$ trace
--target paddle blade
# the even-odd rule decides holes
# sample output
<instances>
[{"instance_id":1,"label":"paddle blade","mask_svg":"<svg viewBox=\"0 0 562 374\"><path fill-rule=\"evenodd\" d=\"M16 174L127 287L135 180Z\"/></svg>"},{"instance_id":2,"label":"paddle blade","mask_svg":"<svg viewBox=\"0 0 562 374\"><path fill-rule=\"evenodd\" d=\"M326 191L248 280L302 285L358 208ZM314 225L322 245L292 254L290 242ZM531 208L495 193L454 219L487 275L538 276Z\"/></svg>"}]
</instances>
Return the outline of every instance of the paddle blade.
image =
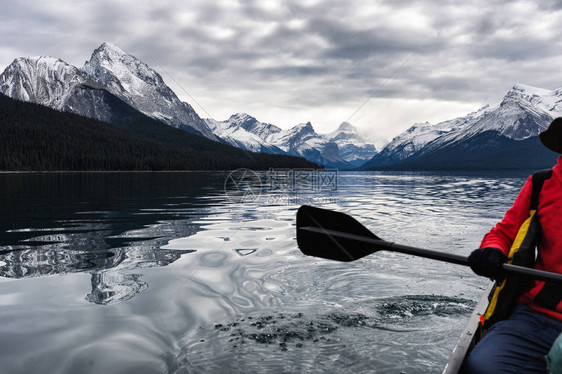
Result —
<instances>
[{"instance_id":1,"label":"paddle blade","mask_svg":"<svg viewBox=\"0 0 562 374\"><path fill-rule=\"evenodd\" d=\"M353 261L375 252L382 248L377 248L371 244L365 243L355 240L338 237L325 233L307 231L309 227L327 230L333 230L350 234L358 235L372 239L381 240L377 236L352 217L344 213L308 206L301 206L297 213L297 242L301 251L306 255L346 262Z\"/></svg>"}]
</instances>

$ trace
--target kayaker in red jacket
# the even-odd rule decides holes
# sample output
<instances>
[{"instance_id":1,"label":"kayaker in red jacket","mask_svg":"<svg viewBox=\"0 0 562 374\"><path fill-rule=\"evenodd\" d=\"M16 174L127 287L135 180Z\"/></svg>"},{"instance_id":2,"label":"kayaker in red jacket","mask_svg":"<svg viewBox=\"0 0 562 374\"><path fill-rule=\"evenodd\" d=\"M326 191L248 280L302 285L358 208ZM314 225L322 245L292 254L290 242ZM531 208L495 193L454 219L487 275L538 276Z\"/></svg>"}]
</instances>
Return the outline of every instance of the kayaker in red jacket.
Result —
<instances>
[{"instance_id":1,"label":"kayaker in red jacket","mask_svg":"<svg viewBox=\"0 0 562 374\"><path fill-rule=\"evenodd\" d=\"M545 282L535 280L533 286L520 297L518 306L508 319L494 324L483 339L477 344L467 361L466 368L469 373L547 373L545 357L556 337L562 332L562 287L545 286ZM469 264L475 273L495 279L503 277L501 264L507 261L507 256L520 226L528 218L532 187L532 181L530 176L522 188L513 205L506 213L503 219L484 237L480 247L469 256ZM551 272L562 273L562 156L559 156L550 178L545 181L540 193L537 214L542 230L542 236L538 246L538 255L534 268ZM550 125L548 129L540 134L541 142L548 148L562 155L562 118L556 118Z\"/></svg>"}]
</instances>

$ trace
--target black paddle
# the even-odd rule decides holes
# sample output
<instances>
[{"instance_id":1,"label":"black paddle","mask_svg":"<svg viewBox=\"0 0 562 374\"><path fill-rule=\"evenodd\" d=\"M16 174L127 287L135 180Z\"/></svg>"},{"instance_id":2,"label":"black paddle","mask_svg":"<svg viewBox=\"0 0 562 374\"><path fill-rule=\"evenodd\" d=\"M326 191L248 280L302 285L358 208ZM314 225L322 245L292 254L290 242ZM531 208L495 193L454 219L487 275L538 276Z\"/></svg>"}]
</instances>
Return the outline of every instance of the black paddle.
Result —
<instances>
[{"instance_id":1,"label":"black paddle","mask_svg":"<svg viewBox=\"0 0 562 374\"><path fill-rule=\"evenodd\" d=\"M468 262L467 257L463 256L420 248L402 245L382 240L352 217L344 213L308 206L301 206L297 213L297 242L301 251L306 255L347 262L356 260L381 250L387 250L467 266ZM562 274L553 273L509 264L503 264L503 269L507 274L524 276L543 281L562 284Z\"/></svg>"}]
</instances>

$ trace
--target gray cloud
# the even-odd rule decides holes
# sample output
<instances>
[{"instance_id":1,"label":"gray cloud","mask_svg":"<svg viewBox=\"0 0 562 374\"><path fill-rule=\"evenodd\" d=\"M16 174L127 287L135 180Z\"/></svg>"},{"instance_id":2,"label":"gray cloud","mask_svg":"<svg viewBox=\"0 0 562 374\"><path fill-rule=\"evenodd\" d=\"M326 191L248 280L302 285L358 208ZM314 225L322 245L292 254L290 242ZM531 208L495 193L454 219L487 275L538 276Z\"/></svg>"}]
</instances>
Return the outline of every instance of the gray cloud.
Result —
<instances>
[{"instance_id":1,"label":"gray cloud","mask_svg":"<svg viewBox=\"0 0 562 374\"><path fill-rule=\"evenodd\" d=\"M557 24L562 6L562 2L553 0L544 2L495 0L449 1L411 1L393 0L373 2L324 0L318 1L195 1L163 0L154 4L129 0L85 2L27 0L4 5L0 17L0 64L7 65L18 56L46 54L60 57L80 67L95 48L104 41L111 41L159 70L156 61L206 106L207 110L226 117L226 112L253 110L255 115L272 116L261 120L276 123L276 119L292 124L309 120L306 113L326 112L326 119L318 113L316 121L332 125L336 114L343 117L377 90L376 100L441 102L439 109L448 103L459 110L471 102L475 108L489 100L498 100L516 82L554 89L562 86L561 55L562 31ZM409 61L391 80L387 81L404 61ZM430 120L411 114L411 122ZM400 129L412 123L400 123L389 127ZM161 68L160 73L169 81Z\"/></svg>"}]
</instances>

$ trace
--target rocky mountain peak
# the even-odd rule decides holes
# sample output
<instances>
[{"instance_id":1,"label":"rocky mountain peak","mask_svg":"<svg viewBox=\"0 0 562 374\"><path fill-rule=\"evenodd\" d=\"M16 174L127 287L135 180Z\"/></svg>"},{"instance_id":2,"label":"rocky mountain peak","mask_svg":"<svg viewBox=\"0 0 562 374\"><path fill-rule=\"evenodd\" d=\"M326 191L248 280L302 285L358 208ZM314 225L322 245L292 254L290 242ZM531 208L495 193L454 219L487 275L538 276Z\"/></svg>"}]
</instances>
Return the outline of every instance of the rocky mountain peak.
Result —
<instances>
[{"instance_id":1,"label":"rocky mountain peak","mask_svg":"<svg viewBox=\"0 0 562 374\"><path fill-rule=\"evenodd\" d=\"M52 107L57 109L62 110L65 104L66 98L75 86L88 81L88 77L76 68L60 59L48 56L40 56L36 57L24 57L16 58L4 71L0 76L0 92L8 96L18 100L27 101Z\"/></svg>"},{"instance_id":2,"label":"rocky mountain peak","mask_svg":"<svg viewBox=\"0 0 562 374\"><path fill-rule=\"evenodd\" d=\"M103 42L101 46L96 49L96 51L108 53L118 54L125 55L129 55L119 47L114 44L110 42Z\"/></svg>"},{"instance_id":3,"label":"rocky mountain peak","mask_svg":"<svg viewBox=\"0 0 562 374\"><path fill-rule=\"evenodd\" d=\"M238 125L242 127L246 130L249 131L253 126L255 124L258 122L257 119L245 113L237 113L232 115L231 115L227 121L234 124Z\"/></svg>"},{"instance_id":4,"label":"rocky mountain peak","mask_svg":"<svg viewBox=\"0 0 562 374\"><path fill-rule=\"evenodd\" d=\"M111 84L113 90L124 90L130 92L140 89L144 86L148 85L152 85L156 88L160 88L166 86L160 75L146 64L135 57L127 53L120 48L110 43L105 42L93 52L90 59L84 65L81 70L103 82Z\"/></svg>"},{"instance_id":5,"label":"rocky mountain peak","mask_svg":"<svg viewBox=\"0 0 562 374\"><path fill-rule=\"evenodd\" d=\"M302 123L294 127L299 132L315 132L315 131L310 121L305 123Z\"/></svg>"},{"instance_id":6,"label":"rocky mountain peak","mask_svg":"<svg viewBox=\"0 0 562 374\"><path fill-rule=\"evenodd\" d=\"M350 122L342 122L339 126L337 130L338 131L352 132L356 132L357 130L357 128L349 123Z\"/></svg>"},{"instance_id":7,"label":"rocky mountain peak","mask_svg":"<svg viewBox=\"0 0 562 374\"><path fill-rule=\"evenodd\" d=\"M107 90L138 110L149 116L160 120L172 126L189 131L195 130L202 135L211 139L217 139L206 124L197 114L189 104L182 102L156 71L137 58L127 53L120 48L110 43L105 42L93 52L90 60L85 63L81 70L99 81Z\"/></svg>"}]
</instances>

